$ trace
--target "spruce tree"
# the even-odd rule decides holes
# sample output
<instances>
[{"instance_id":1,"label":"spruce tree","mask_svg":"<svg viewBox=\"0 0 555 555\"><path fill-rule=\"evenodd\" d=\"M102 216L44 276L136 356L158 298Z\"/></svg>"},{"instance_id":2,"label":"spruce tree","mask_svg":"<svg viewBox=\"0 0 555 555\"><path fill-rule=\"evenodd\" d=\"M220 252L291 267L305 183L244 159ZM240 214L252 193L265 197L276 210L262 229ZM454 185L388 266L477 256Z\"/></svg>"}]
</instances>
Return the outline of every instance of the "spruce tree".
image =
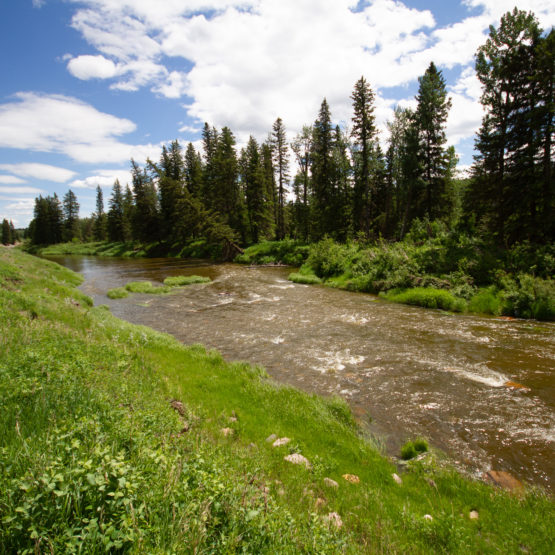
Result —
<instances>
[{"instance_id":1,"label":"spruce tree","mask_svg":"<svg viewBox=\"0 0 555 555\"><path fill-rule=\"evenodd\" d=\"M295 154L299 170L294 182L294 190L296 199L295 204L295 212L296 228L299 232L299 236L306 242L309 236L310 210L309 204L310 176L309 170L310 166L310 155L312 148L312 143L313 131L312 127L304 125L302 130L295 138L291 145L292 150Z\"/></svg>"},{"instance_id":2,"label":"spruce tree","mask_svg":"<svg viewBox=\"0 0 555 555\"><path fill-rule=\"evenodd\" d=\"M276 238L280 240L285 238L285 200L287 192L287 187L289 175L289 159L288 146L284 124L281 118L277 118L273 125L271 138L274 166L277 178L277 209Z\"/></svg>"},{"instance_id":3,"label":"spruce tree","mask_svg":"<svg viewBox=\"0 0 555 555\"><path fill-rule=\"evenodd\" d=\"M12 244L12 239L11 234L10 225L7 219L3 219L2 224L2 244L4 245L8 245Z\"/></svg>"},{"instance_id":4,"label":"spruce tree","mask_svg":"<svg viewBox=\"0 0 555 555\"><path fill-rule=\"evenodd\" d=\"M149 242L159 240L159 221L157 193L152 178L148 174L145 169L141 169L132 158L131 163L132 182L134 203L133 216L131 223L133 239L143 242Z\"/></svg>"},{"instance_id":5,"label":"spruce tree","mask_svg":"<svg viewBox=\"0 0 555 555\"><path fill-rule=\"evenodd\" d=\"M124 198L119 180L116 179L114 183L111 196L109 200L109 208L107 218L108 237L110 241L117 242L121 242L126 241L125 232Z\"/></svg>"},{"instance_id":6,"label":"spruce tree","mask_svg":"<svg viewBox=\"0 0 555 555\"><path fill-rule=\"evenodd\" d=\"M200 196L202 188L202 179L203 169L201 156L195 149L192 143L188 143L185 153L184 162L185 182L185 186L191 195L198 198Z\"/></svg>"},{"instance_id":7,"label":"spruce tree","mask_svg":"<svg viewBox=\"0 0 555 555\"><path fill-rule=\"evenodd\" d=\"M374 105L375 96L370 86L363 76L355 84L351 98L353 102L353 116L352 121L353 125L351 135L353 142L354 186L352 203L353 225L353 232L363 231L367 235L369 234L372 215L371 205L373 193L372 188L373 177L372 173L373 157L377 143L377 130L375 126Z\"/></svg>"},{"instance_id":8,"label":"spruce tree","mask_svg":"<svg viewBox=\"0 0 555 555\"><path fill-rule=\"evenodd\" d=\"M63 198L63 237L64 241L70 241L80 238L80 232L78 215L79 213L79 204L75 195L70 189Z\"/></svg>"},{"instance_id":9,"label":"spruce tree","mask_svg":"<svg viewBox=\"0 0 555 555\"><path fill-rule=\"evenodd\" d=\"M10 227L10 235L11 243L9 244L14 244L16 243L18 239L18 235L16 231L12 220L11 219L9 223Z\"/></svg>"},{"instance_id":10,"label":"spruce tree","mask_svg":"<svg viewBox=\"0 0 555 555\"><path fill-rule=\"evenodd\" d=\"M93 236L96 241L103 241L106 239L107 229L106 215L104 209L103 192L99 184L96 189L96 210L93 216L94 217L93 230Z\"/></svg>"}]
</instances>

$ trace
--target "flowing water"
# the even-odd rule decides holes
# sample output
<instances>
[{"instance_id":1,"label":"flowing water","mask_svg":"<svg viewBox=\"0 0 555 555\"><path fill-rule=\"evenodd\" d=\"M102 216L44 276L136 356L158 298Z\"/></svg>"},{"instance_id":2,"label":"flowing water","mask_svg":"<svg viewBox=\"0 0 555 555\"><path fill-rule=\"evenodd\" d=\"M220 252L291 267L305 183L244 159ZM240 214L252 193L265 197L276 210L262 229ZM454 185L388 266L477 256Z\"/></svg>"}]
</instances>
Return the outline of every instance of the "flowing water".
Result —
<instances>
[{"instance_id":1,"label":"flowing water","mask_svg":"<svg viewBox=\"0 0 555 555\"><path fill-rule=\"evenodd\" d=\"M117 317L170 333L184 343L200 343L219 350L229 360L244 360L263 365L272 377L310 392L339 395L347 399L359 420L371 421L370 429L382 438L389 453L396 454L405 440L422 435L449 454L460 467L479 475L489 469L510 471L515 477L554 490L555 478L555 324L452 314L384 302L371 295L287 282L288 268L251 268L228 264L219 265L190 261L162 259L137 260L88 257L56 257L56 261L84 275L83 291L94 298L95 304L107 304ZM105 291L135 280L163 281L167 276L192 274L209 276L214 282L189 286L165 296L135 294L125 299L109 300Z\"/></svg>"}]
</instances>

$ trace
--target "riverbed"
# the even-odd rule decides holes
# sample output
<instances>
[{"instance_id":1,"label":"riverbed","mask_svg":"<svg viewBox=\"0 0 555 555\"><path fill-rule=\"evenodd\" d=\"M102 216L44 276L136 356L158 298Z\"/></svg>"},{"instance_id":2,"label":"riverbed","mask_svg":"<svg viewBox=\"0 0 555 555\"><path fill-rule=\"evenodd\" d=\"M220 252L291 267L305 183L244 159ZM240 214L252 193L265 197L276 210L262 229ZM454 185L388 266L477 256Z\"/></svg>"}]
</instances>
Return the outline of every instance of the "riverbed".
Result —
<instances>
[{"instance_id":1,"label":"riverbed","mask_svg":"<svg viewBox=\"0 0 555 555\"><path fill-rule=\"evenodd\" d=\"M114 316L169 333L186 344L199 343L219 350L228 360L243 360L264 366L273 378L313 393L342 396L349 402L356 417L383 442L388 452L397 456L402 443L421 435L447 453L459 467L478 476L491 469L507 471L522 480L554 490L555 478L555 324L471 315L458 315L385 302L375 296L288 282L289 268L255 267L169 259L127 259L75 256L49 258L82 274L86 280L80 288L98 304L108 304ZM109 300L106 291L140 279L161 282L168 276L193 274L210 277L213 282L180 288L168 295L134 294L125 299Z\"/></svg>"}]
</instances>

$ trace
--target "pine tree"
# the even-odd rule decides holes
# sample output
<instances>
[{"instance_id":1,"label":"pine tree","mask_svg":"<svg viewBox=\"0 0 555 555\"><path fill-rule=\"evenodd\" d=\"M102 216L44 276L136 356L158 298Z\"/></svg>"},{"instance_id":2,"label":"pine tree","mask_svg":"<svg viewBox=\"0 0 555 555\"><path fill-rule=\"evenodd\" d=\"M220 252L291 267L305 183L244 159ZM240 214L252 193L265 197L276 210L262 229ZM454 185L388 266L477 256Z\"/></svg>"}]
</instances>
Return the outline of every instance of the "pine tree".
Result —
<instances>
[{"instance_id":1,"label":"pine tree","mask_svg":"<svg viewBox=\"0 0 555 555\"><path fill-rule=\"evenodd\" d=\"M200 196L202 188L202 179L203 169L201 156L195 149L192 143L188 143L185 154L184 166L185 176L185 186L191 195L198 198Z\"/></svg>"},{"instance_id":2,"label":"pine tree","mask_svg":"<svg viewBox=\"0 0 555 555\"><path fill-rule=\"evenodd\" d=\"M299 231L299 235L304 241L308 241L309 236L310 210L309 202L310 180L310 155L312 148L313 127L304 125L302 130L295 138L291 145L292 150L295 154L299 171L294 181L295 203L295 226Z\"/></svg>"},{"instance_id":3,"label":"pine tree","mask_svg":"<svg viewBox=\"0 0 555 555\"><path fill-rule=\"evenodd\" d=\"M353 216L353 229L355 233L361 231L368 235L370 231L372 212L371 204L373 200L372 182L374 177L370 174L373 164L373 157L377 143L377 130L375 126L374 105L375 96L370 86L363 76L356 82L352 97L354 114L352 120L353 124L351 135L353 143L354 184L352 210Z\"/></svg>"},{"instance_id":4,"label":"pine tree","mask_svg":"<svg viewBox=\"0 0 555 555\"><path fill-rule=\"evenodd\" d=\"M141 169L132 158L131 166L133 193L134 202L133 217L131 223L133 239L143 242L155 241L159 239L159 221L157 193L153 182L151 178L147 173L145 169Z\"/></svg>"},{"instance_id":5,"label":"pine tree","mask_svg":"<svg viewBox=\"0 0 555 555\"><path fill-rule=\"evenodd\" d=\"M185 168L183 159L181 153L181 148L177 140L171 143L169 151L164 144L160 161L158 167L150 162L150 167L154 170L158 180L158 191L160 211L160 238L165 240L173 238L172 231L177 225L177 214L176 209L183 194L185 177Z\"/></svg>"},{"instance_id":6,"label":"pine tree","mask_svg":"<svg viewBox=\"0 0 555 555\"><path fill-rule=\"evenodd\" d=\"M418 127L420 147L419 154L422 161L423 177L425 188L425 214L428 218L433 219L447 215L444 202L445 194L445 182L448 165L448 160L445 147L446 140L445 125L451 105L451 100L447 98L447 93L444 79L441 73L432 62L422 77L419 78L419 90L416 99L418 103L415 118Z\"/></svg>"},{"instance_id":7,"label":"pine tree","mask_svg":"<svg viewBox=\"0 0 555 555\"><path fill-rule=\"evenodd\" d=\"M9 223L10 227L10 235L11 243L9 244L14 244L16 243L18 239L18 235L16 231L12 220L11 219Z\"/></svg>"},{"instance_id":8,"label":"pine tree","mask_svg":"<svg viewBox=\"0 0 555 555\"><path fill-rule=\"evenodd\" d=\"M285 238L285 199L287 192L287 186L289 175L289 159L288 146L285 128L281 118L277 118L273 125L271 138L274 166L277 177L277 217L276 238L279 240Z\"/></svg>"},{"instance_id":9,"label":"pine tree","mask_svg":"<svg viewBox=\"0 0 555 555\"><path fill-rule=\"evenodd\" d=\"M109 210L107 216L108 237L110 241L117 242L126 241L125 230L124 198L119 180L116 179L114 183L111 196L109 200Z\"/></svg>"},{"instance_id":10,"label":"pine tree","mask_svg":"<svg viewBox=\"0 0 555 555\"><path fill-rule=\"evenodd\" d=\"M3 219L2 224L2 244L4 245L8 245L12 244L12 239L11 234L10 225L7 219Z\"/></svg>"},{"instance_id":11,"label":"pine tree","mask_svg":"<svg viewBox=\"0 0 555 555\"><path fill-rule=\"evenodd\" d=\"M96 191L96 211L94 214L93 232L93 236L96 241L102 241L106 240L107 231L107 227L106 216L104 209L103 192L100 186L97 186Z\"/></svg>"},{"instance_id":12,"label":"pine tree","mask_svg":"<svg viewBox=\"0 0 555 555\"><path fill-rule=\"evenodd\" d=\"M70 189L63 198L63 237L65 242L80 238L80 232L78 215L79 213L79 204L75 195Z\"/></svg>"},{"instance_id":13,"label":"pine tree","mask_svg":"<svg viewBox=\"0 0 555 555\"><path fill-rule=\"evenodd\" d=\"M266 206L267 213L269 214L268 227L266 234L267 237L275 237L278 217L278 197L273 160L273 156L272 147L270 141L266 141L261 146L260 152L264 178Z\"/></svg>"}]
</instances>

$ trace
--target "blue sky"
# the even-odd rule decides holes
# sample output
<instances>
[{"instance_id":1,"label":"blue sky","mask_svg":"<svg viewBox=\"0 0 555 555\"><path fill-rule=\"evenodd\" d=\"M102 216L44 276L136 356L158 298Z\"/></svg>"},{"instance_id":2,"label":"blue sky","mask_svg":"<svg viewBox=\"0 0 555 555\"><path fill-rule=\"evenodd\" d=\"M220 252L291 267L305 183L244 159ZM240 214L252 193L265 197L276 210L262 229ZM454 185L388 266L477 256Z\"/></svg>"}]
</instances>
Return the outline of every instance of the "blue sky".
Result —
<instances>
[{"instance_id":1,"label":"blue sky","mask_svg":"<svg viewBox=\"0 0 555 555\"><path fill-rule=\"evenodd\" d=\"M12 219L17 227L28 225L36 195L57 193L61 198L70 187L77 195L83 217L94 211L95 186L102 185L107 200L115 178L128 183L130 157L143 164L147 157L158 160L161 145L174 139L197 144L204 120L217 127L229 125L241 145L252 135L264 141L276 117L282 117L291 140L304 124L313 123L323 96L328 100L335 121L348 127L351 114L350 95L355 81L363 74L377 93L376 114L384 144L387 139L386 125L396 105L413 105L419 77L432 60L443 71L453 105L447 126L449 144L455 145L463 168L472 162L473 136L481 121L480 88L473 71L473 57L477 47L486 40L489 24L497 25L502 14L514 7L514 0L463 0L459 1L391 0L3 0L0 5L0 218ZM550 28L555 22L552 0L522 0L517 7L535 12L543 28Z\"/></svg>"}]
</instances>

